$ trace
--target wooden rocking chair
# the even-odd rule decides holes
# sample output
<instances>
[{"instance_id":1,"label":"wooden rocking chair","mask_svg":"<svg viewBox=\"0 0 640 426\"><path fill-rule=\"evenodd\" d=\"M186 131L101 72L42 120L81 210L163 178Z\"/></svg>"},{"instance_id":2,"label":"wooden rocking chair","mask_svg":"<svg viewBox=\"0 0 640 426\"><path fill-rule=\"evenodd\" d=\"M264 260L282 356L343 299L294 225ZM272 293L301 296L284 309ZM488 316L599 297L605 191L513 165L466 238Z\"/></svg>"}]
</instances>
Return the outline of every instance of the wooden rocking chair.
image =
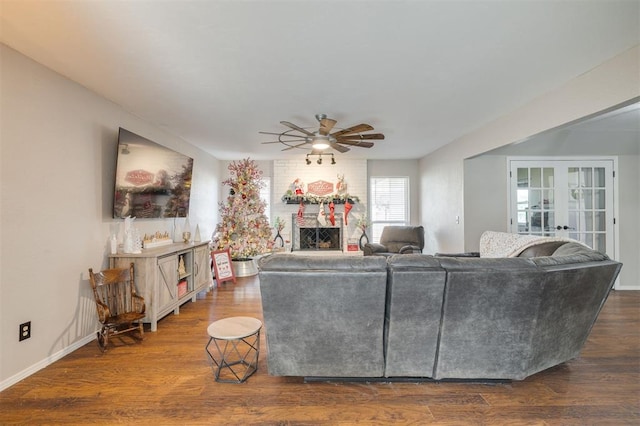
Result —
<instances>
[{"instance_id":1,"label":"wooden rocking chair","mask_svg":"<svg viewBox=\"0 0 640 426\"><path fill-rule=\"evenodd\" d=\"M143 341L144 331L142 319L145 315L145 305L144 298L136 294L134 279L134 266L132 262L129 268L117 269L108 269L95 273L89 267L89 276L94 295L99 320L102 325L101 330L97 332L97 338L100 349L105 352L108 342L109 336L135 331L139 331L139 339Z\"/></svg>"}]
</instances>

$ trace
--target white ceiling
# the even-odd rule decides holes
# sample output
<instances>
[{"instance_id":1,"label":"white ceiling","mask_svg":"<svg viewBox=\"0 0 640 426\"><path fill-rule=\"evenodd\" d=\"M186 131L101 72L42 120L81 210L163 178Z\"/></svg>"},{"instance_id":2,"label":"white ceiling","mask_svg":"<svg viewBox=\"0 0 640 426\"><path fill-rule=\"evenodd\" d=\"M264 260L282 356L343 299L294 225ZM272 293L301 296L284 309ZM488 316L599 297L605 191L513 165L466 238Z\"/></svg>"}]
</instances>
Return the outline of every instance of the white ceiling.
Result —
<instances>
[{"instance_id":1,"label":"white ceiling","mask_svg":"<svg viewBox=\"0 0 640 426\"><path fill-rule=\"evenodd\" d=\"M582 156L591 155L596 156L619 155L640 155L640 103L636 103L567 125L541 133L523 141L517 141L510 145L504 146L488 152L487 155L516 155L539 156Z\"/></svg>"},{"instance_id":2,"label":"white ceiling","mask_svg":"<svg viewBox=\"0 0 640 426\"><path fill-rule=\"evenodd\" d=\"M0 0L0 41L112 101L136 115L222 159L271 159L305 152L280 152L280 146L260 144L271 139L258 131L283 131L282 119L304 127L317 125L314 115L321 112L339 121L337 127L348 127L365 121L387 136L372 149L354 148L346 155L356 158L387 159L419 158L576 77L640 42L640 1L568 1L326 1L89 1L24 1Z\"/></svg>"}]
</instances>

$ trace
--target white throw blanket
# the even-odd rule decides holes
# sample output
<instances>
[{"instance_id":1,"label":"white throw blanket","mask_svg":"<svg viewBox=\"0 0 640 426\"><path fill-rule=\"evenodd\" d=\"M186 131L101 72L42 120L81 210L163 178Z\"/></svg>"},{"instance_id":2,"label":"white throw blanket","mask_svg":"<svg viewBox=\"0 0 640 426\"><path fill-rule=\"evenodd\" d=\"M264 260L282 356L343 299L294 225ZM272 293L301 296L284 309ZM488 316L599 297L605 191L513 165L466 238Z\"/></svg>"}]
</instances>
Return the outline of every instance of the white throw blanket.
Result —
<instances>
[{"instance_id":1,"label":"white throw blanket","mask_svg":"<svg viewBox=\"0 0 640 426\"><path fill-rule=\"evenodd\" d=\"M559 237L547 237L532 235L523 235L512 233L489 231L485 231L480 238L480 257L496 258L511 257L516 257L523 251L528 248L541 243L555 241L576 242L585 245L574 239Z\"/></svg>"}]
</instances>

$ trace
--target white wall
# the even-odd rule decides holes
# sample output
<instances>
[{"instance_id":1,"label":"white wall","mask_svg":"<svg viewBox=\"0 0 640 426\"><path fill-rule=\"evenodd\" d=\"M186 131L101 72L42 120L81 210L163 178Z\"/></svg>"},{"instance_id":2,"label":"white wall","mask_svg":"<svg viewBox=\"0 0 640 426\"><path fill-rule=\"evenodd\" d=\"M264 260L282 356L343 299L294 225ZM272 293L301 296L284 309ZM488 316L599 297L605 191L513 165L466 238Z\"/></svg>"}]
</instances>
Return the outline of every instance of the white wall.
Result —
<instances>
[{"instance_id":1,"label":"white wall","mask_svg":"<svg viewBox=\"0 0 640 426\"><path fill-rule=\"evenodd\" d=\"M465 250L465 229L468 218L464 217L464 195L466 190L464 186L464 160L513 142L522 140L541 132L623 103L640 95L640 47L636 46L586 73L570 81L563 86L532 101L513 112L500 118L422 158L419 163L420 175L421 222L426 228L425 252L456 252ZM460 225L455 224L456 215L460 215Z\"/></svg>"},{"instance_id":2,"label":"white wall","mask_svg":"<svg viewBox=\"0 0 640 426\"><path fill-rule=\"evenodd\" d=\"M624 155L618 157L618 169L617 173L618 185L618 207L617 224L619 228L618 236L619 240L619 247L618 260L624 264L620 274L619 283L619 289L631 288L640 290L640 166L640 155Z\"/></svg>"},{"instance_id":3,"label":"white wall","mask_svg":"<svg viewBox=\"0 0 640 426\"><path fill-rule=\"evenodd\" d=\"M320 166L314 161L307 166L302 155L299 159L291 160L275 160L273 168L274 175L272 189L273 193L272 210L273 219L278 216L284 219L287 225L283 232L283 238L291 240L292 224L292 215L297 213L299 205L282 203L281 198L291 186L295 179L300 178L304 183L306 192L308 184L316 181L323 180L333 184L335 194L335 185L338 181L338 174L343 175L347 186L347 194L359 197L359 202L353 204L352 209L347 216L347 224L343 229L343 250L346 251L348 239L358 239L361 234L356 228L356 220L367 212L367 160L348 159L337 157L336 164L332 165L326 159ZM304 214L318 214L320 206L315 204L306 204ZM335 204L335 213L344 214L344 204ZM329 207L324 205L325 211L328 217Z\"/></svg>"},{"instance_id":4,"label":"white wall","mask_svg":"<svg viewBox=\"0 0 640 426\"><path fill-rule=\"evenodd\" d=\"M107 242L111 232L120 231L122 220L111 219L117 133L120 126L194 158L194 165L190 219L192 226L199 224L204 239L210 235L216 222L220 167L219 161L181 140L129 114L118 106L40 65L4 45L0 45L1 70L0 75L1 104L0 129L0 390L54 361L93 338L98 324L88 278L88 268L100 269L107 266ZM172 220L144 220L135 223L142 232L171 230ZM32 322L32 338L18 343L18 325L27 321Z\"/></svg>"},{"instance_id":5,"label":"white wall","mask_svg":"<svg viewBox=\"0 0 640 426\"><path fill-rule=\"evenodd\" d=\"M466 251L479 251L479 239L483 232L487 230L507 232L508 200L508 194L507 165L505 156L496 156L486 155L464 160L464 216L465 220L464 235L464 247Z\"/></svg>"}]
</instances>

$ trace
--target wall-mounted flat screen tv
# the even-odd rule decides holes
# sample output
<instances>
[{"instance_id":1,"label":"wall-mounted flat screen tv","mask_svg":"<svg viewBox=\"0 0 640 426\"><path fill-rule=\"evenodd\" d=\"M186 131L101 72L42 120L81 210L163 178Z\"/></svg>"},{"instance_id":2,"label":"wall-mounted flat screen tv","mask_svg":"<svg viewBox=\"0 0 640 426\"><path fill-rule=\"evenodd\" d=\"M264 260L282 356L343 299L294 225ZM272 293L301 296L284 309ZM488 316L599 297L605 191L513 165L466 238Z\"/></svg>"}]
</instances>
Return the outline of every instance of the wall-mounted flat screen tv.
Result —
<instances>
[{"instance_id":1,"label":"wall-mounted flat screen tv","mask_svg":"<svg viewBox=\"0 0 640 426\"><path fill-rule=\"evenodd\" d=\"M193 159L158 144L122 128L119 128L113 218L125 218L129 216L139 218L164 218L187 217L189 210L190 194L192 178Z\"/></svg>"}]
</instances>

